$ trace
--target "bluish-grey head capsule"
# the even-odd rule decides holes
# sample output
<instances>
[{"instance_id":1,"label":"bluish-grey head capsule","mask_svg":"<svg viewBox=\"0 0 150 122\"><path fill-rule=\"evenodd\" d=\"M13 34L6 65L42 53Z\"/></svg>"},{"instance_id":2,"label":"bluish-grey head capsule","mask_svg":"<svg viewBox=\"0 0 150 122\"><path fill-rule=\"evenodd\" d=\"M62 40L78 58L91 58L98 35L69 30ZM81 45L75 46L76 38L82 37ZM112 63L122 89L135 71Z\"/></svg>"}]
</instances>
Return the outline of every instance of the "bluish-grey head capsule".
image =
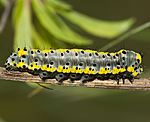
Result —
<instances>
[{"instance_id":1,"label":"bluish-grey head capsule","mask_svg":"<svg viewBox=\"0 0 150 122\"><path fill-rule=\"evenodd\" d=\"M16 66L18 62L18 57L16 53L12 53L7 59L5 63L5 66L6 70L11 70L16 69Z\"/></svg>"}]
</instances>

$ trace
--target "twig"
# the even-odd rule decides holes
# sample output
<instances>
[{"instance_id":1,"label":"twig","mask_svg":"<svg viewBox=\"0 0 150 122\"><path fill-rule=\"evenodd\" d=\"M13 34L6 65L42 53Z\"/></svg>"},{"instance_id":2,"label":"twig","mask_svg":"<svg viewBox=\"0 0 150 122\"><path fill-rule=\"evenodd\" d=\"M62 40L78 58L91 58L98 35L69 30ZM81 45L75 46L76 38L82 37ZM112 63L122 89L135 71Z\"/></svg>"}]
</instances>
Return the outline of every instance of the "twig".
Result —
<instances>
[{"instance_id":1,"label":"twig","mask_svg":"<svg viewBox=\"0 0 150 122\"><path fill-rule=\"evenodd\" d=\"M105 44L107 45L103 47L99 50L101 51L105 51L117 44L129 37L139 32L140 32L145 29L150 27L150 22L146 22L146 23L136 28L129 31L123 35L118 38L119 39L114 40L107 44Z\"/></svg>"},{"instance_id":2,"label":"twig","mask_svg":"<svg viewBox=\"0 0 150 122\"><path fill-rule=\"evenodd\" d=\"M8 17L10 13L11 8L14 0L10 0L8 1L7 2L7 3L5 7L5 9L2 15L0 22L0 33L4 30Z\"/></svg>"},{"instance_id":3,"label":"twig","mask_svg":"<svg viewBox=\"0 0 150 122\"><path fill-rule=\"evenodd\" d=\"M125 84L119 83L121 84L117 85L117 82L112 80L103 81L97 80L91 81L93 82L84 83L82 86L82 87L95 88L99 88L114 89L118 89L135 90L150 90L150 78L143 78L139 79L136 79L133 83L132 85L128 80ZM6 71L4 68L0 67L0 79L10 80L15 81L20 81L28 83L42 83L54 85L60 85L57 81L54 79L49 79L45 81L43 81L38 77L40 76L34 76L30 74L25 72L23 73L24 72L12 71ZM68 81L65 81L61 84L63 86L67 86L72 87L70 86L78 87L82 85L80 85L80 81L76 81L73 83L72 83L67 80Z\"/></svg>"}]
</instances>

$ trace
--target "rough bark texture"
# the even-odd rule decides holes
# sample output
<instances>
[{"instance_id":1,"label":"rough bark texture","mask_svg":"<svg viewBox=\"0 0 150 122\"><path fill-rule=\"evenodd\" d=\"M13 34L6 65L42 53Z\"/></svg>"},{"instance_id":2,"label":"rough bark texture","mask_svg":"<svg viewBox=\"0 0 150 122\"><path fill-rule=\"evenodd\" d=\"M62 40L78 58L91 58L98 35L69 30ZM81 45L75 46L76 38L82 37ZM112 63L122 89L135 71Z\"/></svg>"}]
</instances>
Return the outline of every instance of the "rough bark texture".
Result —
<instances>
[{"instance_id":1,"label":"rough bark texture","mask_svg":"<svg viewBox=\"0 0 150 122\"><path fill-rule=\"evenodd\" d=\"M119 86L116 81L110 80L101 81L99 80L95 80L91 82L85 83L81 85L80 82L81 81L76 81L73 83L69 82L68 80L63 82L64 83L60 84L54 79L49 79L45 81L43 81L38 77L40 76L35 76L25 72L11 71L6 71L4 68L0 67L0 79L16 81L19 81L31 83L42 83L55 85L70 86L70 87L72 86L77 87L79 86L91 88L99 88L114 89L118 89L135 90L150 90L150 78L144 78L136 79L133 83L132 85L127 79L124 85L121 80Z\"/></svg>"}]
</instances>

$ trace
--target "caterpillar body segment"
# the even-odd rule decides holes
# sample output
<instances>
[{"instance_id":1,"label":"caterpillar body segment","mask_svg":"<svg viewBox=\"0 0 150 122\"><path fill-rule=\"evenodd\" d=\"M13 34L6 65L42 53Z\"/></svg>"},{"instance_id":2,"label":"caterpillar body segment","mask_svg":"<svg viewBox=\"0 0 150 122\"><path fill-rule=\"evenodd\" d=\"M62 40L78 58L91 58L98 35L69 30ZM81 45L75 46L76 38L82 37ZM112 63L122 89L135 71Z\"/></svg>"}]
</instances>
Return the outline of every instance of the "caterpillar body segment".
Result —
<instances>
[{"instance_id":1,"label":"caterpillar body segment","mask_svg":"<svg viewBox=\"0 0 150 122\"><path fill-rule=\"evenodd\" d=\"M18 51L11 54L6 61L5 66L7 70L12 70L25 71L35 75L39 75L43 80L50 79L54 78L60 82L62 82L65 80L69 79L72 81L77 80L81 80L81 82L85 82L95 80L93 79L106 80L111 79L119 81L121 79L123 79L123 83L124 83L124 79L129 79L130 82L140 74L142 73L143 69L141 64L142 62L142 57L140 54L133 51L127 50L119 50L121 51L111 53L107 52L98 52L93 50L73 49L50 49L46 50L30 49L23 48L23 49L18 48Z\"/></svg>"}]
</instances>

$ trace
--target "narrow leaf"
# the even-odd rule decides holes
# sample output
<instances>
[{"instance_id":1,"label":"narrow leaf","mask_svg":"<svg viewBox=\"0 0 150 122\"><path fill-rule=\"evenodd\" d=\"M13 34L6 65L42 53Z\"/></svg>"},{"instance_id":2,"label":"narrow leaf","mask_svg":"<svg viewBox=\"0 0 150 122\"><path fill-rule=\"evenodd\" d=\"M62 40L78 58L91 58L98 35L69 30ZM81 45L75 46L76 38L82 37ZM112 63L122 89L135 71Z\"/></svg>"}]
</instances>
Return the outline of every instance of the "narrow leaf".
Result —
<instances>
[{"instance_id":1,"label":"narrow leaf","mask_svg":"<svg viewBox=\"0 0 150 122\"><path fill-rule=\"evenodd\" d=\"M34 44L34 47L37 48L42 49L46 49L47 47L47 49L51 47L50 43L46 43L48 42L44 40L43 39L38 33L32 25L32 36Z\"/></svg>"},{"instance_id":2,"label":"narrow leaf","mask_svg":"<svg viewBox=\"0 0 150 122\"><path fill-rule=\"evenodd\" d=\"M6 6L9 1L7 0L0 0L0 6L3 5L1 6Z\"/></svg>"},{"instance_id":3,"label":"narrow leaf","mask_svg":"<svg viewBox=\"0 0 150 122\"><path fill-rule=\"evenodd\" d=\"M47 0L45 1L56 9L63 10L67 11L65 10L71 10L72 8L72 6L66 3L61 0Z\"/></svg>"},{"instance_id":4,"label":"narrow leaf","mask_svg":"<svg viewBox=\"0 0 150 122\"><path fill-rule=\"evenodd\" d=\"M55 23L51 20L49 16L45 10L45 9L42 3L40 2L42 1L32 0L32 3L34 11L38 19L45 29L47 29L47 31L48 31L56 37L60 39L65 40L66 37L63 35L61 31Z\"/></svg>"},{"instance_id":5,"label":"narrow leaf","mask_svg":"<svg viewBox=\"0 0 150 122\"><path fill-rule=\"evenodd\" d=\"M119 21L106 21L100 20L93 18L90 17L79 13L74 11L59 11L60 14L71 22L77 25L87 32L92 34L96 36L108 38L113 38L121 34L129 29L133 24L135 22L133 18L125 20Z\"/></svg>"},{"instance_id":6,"label":"narrow leaf","mask_svg":"<svg viewBox=\"0 0 150 122\"><path fill-rule=\"evenodd\" d=\"M14 46L14 50L15 50L19 47L25 47L30 48L32 47L31 36L31 22L30 11L30 7L28 1L26 1L22 0L24 1L23 3L23 7L21 12L19 13L21 14L15 14L19 16L15 16L16 20L15 18L16 22L14 23L16 23L15 28L15 33Z\"/></svg>"},{"instance_id":7,"label":"narrow leaf","mask_svg":"<svg viewBox=\"0 0 150 122\"><path fill-rule=\"evenodd\" d=\"M37 0L32 0L33 4L34 12L35 10L36 15L38 18L42 26L51 34L57 39L61 40L65 42L79 45L87 44L88 42L88 40L81 37L77 34L73 33L73 30L71 33L71 29L70 29L66 26L64 26L64 23L60 23L60 21L58 21L58 17L51 14L53 13L50 12L48 13L43 4L39 1L37 3Z\"/></svg>"},{"instance_id":8,"label":"narrow leaf","mask_svg":"<svg viewBox=\"0 0 150 122\"><path fill-rule=\"evenodd\" d=\"M22 1L24 0L16 0L15 3L14 8L13 6L12 17L12 21L14 26L16 26L16 23L18 23L19 18L21 15L23 7L24 2Z\"/></svg>"},{"instance_id":9,"label":"narrow leaf","mask_svg":"<svg viewBox=\"0 0 150 122\"><path fill-rule=\"evenodd\" d=\"M60 28L61 29L62 29L64 36L65 34L68 39L73 41L73 44L75 41L76 44L85 45L91 44L92 41L91 40L79 35L80 34L78 34L70 28L68 26L56 13L52 13L54 12L50 10L52 10L51 7L51 5L50 7L47 3L46 6L47 8L51 14L51 19L56 22L56 23Z\"/></svg>"}]
</instances>

